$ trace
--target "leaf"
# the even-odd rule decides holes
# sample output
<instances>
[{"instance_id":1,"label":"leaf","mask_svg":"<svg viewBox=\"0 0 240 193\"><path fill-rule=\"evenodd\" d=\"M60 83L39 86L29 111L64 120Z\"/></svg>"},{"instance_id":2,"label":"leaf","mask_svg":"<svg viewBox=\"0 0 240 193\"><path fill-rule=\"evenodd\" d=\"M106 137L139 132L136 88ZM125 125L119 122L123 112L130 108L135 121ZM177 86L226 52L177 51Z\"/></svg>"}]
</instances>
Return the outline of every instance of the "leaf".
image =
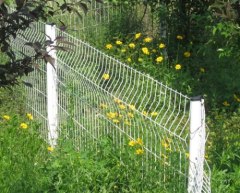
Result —
<instances>
[{"instance_id":1,"label":"leaf","mask_svg":"<svg viewBox=\"0 0 240 193\"><path fill-rule=\"evenodd\" d=\"M34 86L32 84L28 82L22 81L22 82L25 86L33 88L32 87Z\"/></svg>"},{"instance_id":2,"label":"leaf","mask_svg":"<svg viewBox=\"0 0 240 193\"><path fill-rule=\"evenodd\" d=\"M48 54L44 56L45 61L51 64L55 70L55 59L49 55Z\"/></svg>"}]
</instances>

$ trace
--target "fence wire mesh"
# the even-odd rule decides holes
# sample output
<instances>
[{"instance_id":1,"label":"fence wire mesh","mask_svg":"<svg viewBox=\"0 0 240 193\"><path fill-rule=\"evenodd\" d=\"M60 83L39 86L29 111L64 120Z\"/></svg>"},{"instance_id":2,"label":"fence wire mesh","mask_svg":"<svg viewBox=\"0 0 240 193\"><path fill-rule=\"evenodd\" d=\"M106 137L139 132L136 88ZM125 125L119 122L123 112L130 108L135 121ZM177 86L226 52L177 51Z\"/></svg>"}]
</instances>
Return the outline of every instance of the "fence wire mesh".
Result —
<instances>
[{"instance_id":1,"label":"fence wire mesh","mask_svg":"<svg viewBox=\"0 0 240 193\"><path fill-rule=\"evenodd\" d=\"M189 119L190 98L178 92L155 80L149 76L138 71L96 49L91 45L64 32L56 28L57 36L63 36L67 42L73 43L68 45L72 51L68 52L58 51L57 56L58 111L59 121L58 132L62 138L71 140L77 149L85 150L91 147L102 137L107 135L111 136L117 146L123 146L129 143L129 141L141 141L144 150L143 165L148 171L155 170L157 168L152 168L147 164L149 160L153 160L159 163L160 170L159 175L159 180L167 189L169 184L175 183L174 192L187 192L189 164L188 152L189 148ZM43 138L47 140L48 136L47 104L46 81L46 64L42 61L37 61L38 69L25 78L25 81L31 83L33 87L26 87L27 104L41 124L40 132ZM30 47L25 45L26 42L44 41L46 39L45 34L45 23L37 22L28 29L23 32L24 36L19 36L13 41L12 45L21 58L21 52L30 55L35 53ZM200 182L200 188L197 184L191 192L211 192L210 187L209 169L206 160L203 182ZM205 144L205 138L202 143L203 148ZM197 171L198 166L192 170Z\"/></svg>"}]
</instances>

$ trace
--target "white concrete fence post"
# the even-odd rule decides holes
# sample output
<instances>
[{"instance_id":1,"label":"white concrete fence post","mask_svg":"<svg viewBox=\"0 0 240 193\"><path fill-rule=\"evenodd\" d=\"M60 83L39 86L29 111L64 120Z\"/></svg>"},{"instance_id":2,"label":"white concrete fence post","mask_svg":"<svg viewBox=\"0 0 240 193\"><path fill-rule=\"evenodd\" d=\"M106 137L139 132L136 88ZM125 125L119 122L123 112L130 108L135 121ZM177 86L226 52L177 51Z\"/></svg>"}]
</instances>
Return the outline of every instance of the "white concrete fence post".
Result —
<instances>
[{"instance_id":1,"label":"white concrete fence post","mask_svg":"<svg viewBox=\"0 0 240 193\"><path fill-rule=\"evenodd\" d=\"M199 96L191 98L190 107L190 140L189 161L189 166L188 187L188 193L201 193L203 185L204 167L205 144L206 137L205 130L205 115L204 100Z\"/></svg>"},{"instance_id":2,"label":"white concrete fence post","mask_svg":"<svg viewBox=\"0 0 240 193\"><path fill-rule=\"evenodd\" d=\"M57 128L58 130L58 103L57 82L57 63L56 50L51 48L53 47L48 45L47 50L48 54L54 59L52 63L48 62L47 65L47 104L48 124L48 139L50 146L55 147L57 143L58 133ZM56 38L56 34L55 25L46 25L45 27L46 39L49 40L54 41ZM56 45L55 41L52 45Z\"/></svg>"}]
</instances>

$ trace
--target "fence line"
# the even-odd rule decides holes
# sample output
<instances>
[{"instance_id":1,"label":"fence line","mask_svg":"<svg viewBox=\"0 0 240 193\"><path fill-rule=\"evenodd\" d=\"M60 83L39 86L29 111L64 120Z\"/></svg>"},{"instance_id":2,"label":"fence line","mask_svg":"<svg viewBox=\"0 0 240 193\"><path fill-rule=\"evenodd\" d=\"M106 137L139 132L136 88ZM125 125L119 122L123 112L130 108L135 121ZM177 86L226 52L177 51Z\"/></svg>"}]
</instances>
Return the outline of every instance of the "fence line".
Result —
<instances>
[{"instance_id":1,"label":"fence line","mask_svg":"<svg viewBox=\"0 0 240 193\"><path fill-rule=\"evenodd\" d=\"M165 172L161 174L163 180L168 176L178 179L179 183L175 186L175 192L195 192L193 193L203 192L210 193L210 187L209 168L206 169L204 173L199 172L206 163L204 157L205 135L199 136L200 141L197 148L199 153L194 155L200 161L190 163L188 155L190 135L188 130L190 126L190 98L174 90L146 75L109 56L86 43L56 28L56 36L64 36L67 41L75 44L68 47L74 51L68 52L58 51L56 61L58 64L56 72L57 76L58 99L58 135L66 139L71 139L77 149L88 149L97 140L106 135L111 135L117 145L121 146L127 143L125 136L130 140L136 140L139 138L143 141L145 154L144 157L144 164L149 160L158 160L162 163L162 167ZM39 69L31 74L25 79L34 86L31 88L26 88L28 103L34 114L42 124L40 131L44 139L48 139L48 133L49 123L47 107L47 101L50 96L46 91L47 77L46 79L47 69L43 62L39 60ZM34 53L30 47L25 45L26 42L33 41L44 41L45 37L44 33L45 27L44 23L38 22L24 32L24 37L18 36L14 41L12 45L16 50L30 55ZM199 127L201 132L205 132L204 121ZM188 183L192 180L193 184Z\"/></svg>"}]
</instances>

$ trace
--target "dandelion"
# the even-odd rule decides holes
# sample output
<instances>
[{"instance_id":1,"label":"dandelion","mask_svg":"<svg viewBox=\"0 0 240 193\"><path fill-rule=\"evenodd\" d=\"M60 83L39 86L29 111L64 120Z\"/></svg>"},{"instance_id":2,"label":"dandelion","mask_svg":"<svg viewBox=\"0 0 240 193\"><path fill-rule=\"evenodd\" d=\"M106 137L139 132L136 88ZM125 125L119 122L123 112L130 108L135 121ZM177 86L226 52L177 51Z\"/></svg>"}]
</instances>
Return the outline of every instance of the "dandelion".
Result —
<instances>
[{"instance_id":1,"label":"dandelion","mask_svg":"<svg viewBox=\"0 0 240 193\"><path fill-rule=\"evenodd\" d=\"M8 120L6 121L10 120L10 116L6 115L5 114L2 118L5 120Z\"/></svg>"},{"instance_id":2,"label":"dandelion","mask_svg":"<svg viewBox=\"0 0 240 193\"><path fill-rule=\"evenodd\" d=\"M181 64L176 64L175 67L176 70L180 70L182 68Z\"/></svg>"},{"instance_id":3,"label":"dandelion","mask_svg":"<svg viewBox=\"0 0 240 193\"><path fill-rule=\"evenodd\" d=\"M175 37L179 40L183 40L183 36L182 35L178 35Z\"/></svg>"},{"instance_id":4,"label":"dandelion","mask_svg":"<svg viewBox=\"0 0 240 193\"><path fill-rule=\"evenodd\" d=\"M105 73L104 73L102 77L104 80L109 80L110 79L110 75Z\"/></svg>"},{"instance_id":5,"label":"dandelion","mask_svg":"<svg viewBox=\"0 0 240 193\"><path fill-rule=\"evenodd\" d=\"M122 101L120 99L116 98L114 100L115 103L120 104Z\"/></svg>"},{"instance_id":6,"label":"dandelion","mask_svg":"<svg viewBox=\"0 0 240 193\"><path fill-rule=\"evenodd\" d=\"M118 119L114 119L112 120L114 124L115 122L117 125L120 121Z\"/></svg>"},{"instance_id":7,"label":"dandelion","mask_svg":"<svg viewBox=\"0 0 240 193\"><path fill-rule=\"evenodd\" d=\"M26 115L29 120L33 120L33 118L32 114L28 113L26 114L28 115Z\"/></svg>"},{"instance_id":8,"label":"dandelion","mask_svg":"<svg viewBox=\"0 0 240 193\"><path fill-rule=\"evenodd\" d=\"M119 108L122 110L126 109L126 106L122 104L121 105L120 103Z\"/></svg>"},{"instance_id":9,"label":"dandelion","mask_svg":"<svg viewBox=\"0 0 240 193\"><path fill-rule=\"evenodd\" d=\"M152 42L152 38L150 37L146 37L146 39L145 37L143 41L147 43L148 43Z\"/></svg>"},{"instance_id":10,"label":"dandelion","mask_svg":"<svg viewBox=\"0 0 240 193\"><path fill-rule=\"evenodd\" d=\"M161 144L162 144L162 145L165 149L169 148L169 144L168 143L163 141Z\"/></svg>"},{"instance_id":11,"label":"dandelion","mask_svg":"<svg viewBox=\"0 0 240 193\"><path fill-rule=\"evenodd\" d=\"M21 123L20 126L20 128L25 129L29 128L27 127L29 126L25 123Z\"/></svg>"},{"instance_id":12,"label":"dandelion","mask_svg":"<svg viewBox=\"0 0 240 193\"><path fill-rule=\"evenodd\" d=\"M129 141L128 145L132 147L136 145L136 142L134 140L130 140L132 141Z\"/></svg>"},{"instance_id":13,"label":"dandelion","mask_svg":"<svg viewBox=\"0 0 240 193\"><path fill-rule=\"evenodd\" d=\"M151 116L154 117L155 117L159 114L156 112L151 112Z\"/></svg>"},{"instance_id":14,"label":"dandelion","mask_svg":"<svg viewBox=\"0 0 240 193\"><path fill-rule=\"evenodd\" d=\"M129 105L129 109L131 110L135 110L136 109L135 105Z\"/></svg>"},{"instance_id":15,"label":"dandelion","mask_svg":"<svg viewBox=\"0 0 240 193\"><path fill-rule=\"evenodd\" d=\"M134 152L138 155L142 155L144 152L144 150L140 149L138 149Z\"/></svg>"},{"instance_id":16,"label":"dandelion","mask_svg":"<svg viewBox=\"0 0 240 193\"><path fill-rule=\"evenodd\" d=\"M151 54L150 53L147 47L143 47L142 50L143 53L147 55Z\"/></svg>"},{"instance_id":17,"label":"dandelion","mask_svg":"<svg viewBox=\"0 0 240 193\"><path fill-rule=\"evenodd\" d=\"M100 108L105 109L109 107L105 104L103 103L102 103L100 104Z\"/></svg>"},{"instance_id":18,"label":"dandelion","mask_svg":"<svg viewBox=\"0 0 240 193\"><path fill-rule=\"evenodd\" d=\"M125 124L129 126L131 126L131 123L127 120L125 120L124 123Z\"/></svg>"},{"instance_id":19,"label":"dandelion","mask_svg":"<svg viewBox=\"0 0 240 193\"><path fill-rule=\"evenodd\" d=\"M50 146L46 149L50 152L53 152L54 150L54 148Z\"/></svg>"},{"instance_id":20,"label":"dandelion","mask_svg":"<svg viewBox=\"0 0 240 193\"><path fill-rule=\"evenodd\" d=\"M121 49L121 52L124 53L126 52L126 49Z\"/></svg>"},{"instance_id":21,"label":"dandelion","mask_svg":"<svg viewBox=\"0 0 240 193\"><path fill-rule=\"evenodd\" d=\"M186 158L189 158L190 156L190 154L189 153L185 153Z\"/></svg>"},{"instance_id":22,"label":"dandelion","mask_svg":"<svg viewBox=\"0 0 240 193\"><path fill-rule=\"evenodd\" d=\"M122 41L118 40L115 42L117 45L122 45L123 44Z\"/></svg>"},{"instance_id":23,"label":"dandelion","mask_svg":"<svg viewBox=\"0 0 240 193\"><path fill-rule=\"evenodd\" d=\"M183 56L187 58L191 56L191 53L187 51L186 52L185 51L183 55L185 55Z\"/></svg>"},{"instance_id":24,"label":"dandelion","mask_svg":"<svg viewBox=\"0 0 240 193\"><path fill-rule=\"evenodd\" d=\"M110 112L106 114L109 119L113 119L116 118L117 114L116 116L116 113L112 112Z\"/></svg>"},{"instance_id":25,"label":"dandelion","mask_svg":"<svg viewBox=\"0 0 240 193\"><path fill-rule=\"evenodd\" d=\"M137 33L136 35L135 33L135 39L139 39L141 37L141 33Z\"/></svg>"},{"instance_id":26,"label":"dandelion","mask_svg":"<svg viewBox=\"0 0 240 193\"><path fill-rule=\"evenodd\" d=\"M127 58L128 63L129 62L132 62L132 59L131 58Z\"/></svg>"},{"instance_id":27,"label":"dandelion","mask_svg":"<svg viewBox=\"0 0 240 193\"><path fill-rule=\"evenodd\" d=\"M146 116L148 115L147 111L142 111L142 113L145 117Z\"/></svg>"},{"instance_id":28,"label":"dandelion","mask_svg":"<svg viewBox=\"0 0 240 193\"><path fill-rule=\"evenodd\" d=\"M143 145L143 142L141 138L137 138L136 143L140 145Z\"/></svg>"},{"instance_id":29,"label":"dandelion","mask_svg":"<svg viewBox=\"0 0 240 193\"><path fill-rule=\"evenodd\" d=\"M128 46L133 49L134 49L136 45L134 43L130 43Z\"/></svg>"},{"instance_id":30,"label":"dandelion","mask_svg":"<svg viewBox=\"0 0 240 193\"><path fill-rule=\"evenodd\" d=\"M142 58L138 58L138 62L143 62L143 59Z\"/></svg>"},{"instance_id":31,"label":"dandelion","mask_svg":"<svg viewBox=\"0 0 240 193\"><path fill-rule=\"evenodd\" d=\"M130 118L134 118L134 117L133 113L127 113L127 116Z\"/></svg>"},{"instance_id":32,"label":"dandelion","mask_svg":"<svg viewBox=\"0 0 240 193\"><path fill-rule=\"evenodd\" d=\"M223 105L227 107L231 105L226 101L225 102L224 100Z\"/></svg>"},{"instance_id":33,"label":"dandelion","mask_svg":"<svg viewBox=\"0 0 240 193\"><path fill-rule=\"evenodd\" d=\"M159 46L160 49L162 49L166 47L167 46L163 43L160 43Z\"/></svg>"},{"instance_id":34,"label":"dandelion","mask_svg":"<svg viewBox=\"0 0 240 193\"><path fill-rule=\"evenodd\" d=\"M205 71L205 70L202 66L200 69L201 74L202 73L206 72Z\"/></svg>"},{"instance_id":35,"label":"dandelion","mask_svg":"<svg viewBox=\"0 0 240 193\"><path fill-rule=\"evenodd\" d=\"M106 44L105 48L106 46L106 49L110 49L109 50L113 48L112 44Z\"/></svg>"},{"instance_id":36,"label":"dandelion","mask_svg":"<svg viewBox=\"0 0 240 193\"><path fill-rule=\"evenodd\" d=\"M159 63L161 63L163 61L163 57L161 56L160 56L156 58L156 62Z\"/></svg>"}]
</instances>

